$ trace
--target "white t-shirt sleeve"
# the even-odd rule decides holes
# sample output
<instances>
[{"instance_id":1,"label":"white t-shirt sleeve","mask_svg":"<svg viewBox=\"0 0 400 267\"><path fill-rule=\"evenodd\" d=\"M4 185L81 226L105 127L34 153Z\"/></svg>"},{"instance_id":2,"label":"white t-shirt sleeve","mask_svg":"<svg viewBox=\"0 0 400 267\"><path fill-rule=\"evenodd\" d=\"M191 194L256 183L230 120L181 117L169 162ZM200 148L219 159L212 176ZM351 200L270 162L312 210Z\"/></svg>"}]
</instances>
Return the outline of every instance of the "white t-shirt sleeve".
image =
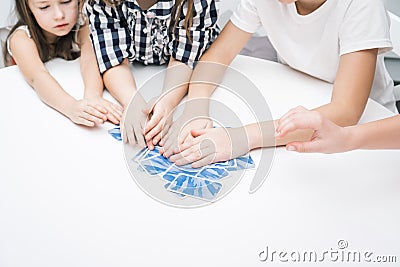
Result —
<instances>
[{"instance_id":1,"label":"white t-shirt sleeve","mask_svg":"<svg viewBox=\"0 0 400 267\"><path fill-rule=\"evenodd\" d=\"M390 21L382 0L353 0L348 9L339 30L339 35L340 55L362 50L369 49L379 48L379 54L392 50L392 44L390 38Z\"/></svg>"},{"instance_id":2,"label":"white t-shirt sleeve","mask_svg":"<svg viewBox=\"0 0 400 267\"><path fill-rule=\"evenodd\" d=\"M261 22L255 6L252 0L241 0L241 2L236 10L233 14L230 20L234 25L240 29L249 33L254 33L261 26Z\"/></svg>"}]
</instances>

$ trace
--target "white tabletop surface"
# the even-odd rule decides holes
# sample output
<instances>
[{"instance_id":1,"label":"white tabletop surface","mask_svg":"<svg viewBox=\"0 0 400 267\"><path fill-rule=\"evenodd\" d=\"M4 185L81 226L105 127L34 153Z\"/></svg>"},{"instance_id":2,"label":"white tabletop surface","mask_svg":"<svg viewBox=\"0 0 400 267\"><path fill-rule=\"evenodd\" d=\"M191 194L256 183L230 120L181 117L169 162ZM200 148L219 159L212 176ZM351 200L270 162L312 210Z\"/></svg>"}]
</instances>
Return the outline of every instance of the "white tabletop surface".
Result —
<instances>
[{"instance_id":1,"label":"white tabletop surface","mask_svg":"<svg viewBox=\"0 0 400 267\"><path fill-rule=\"evenodd\" d=\"M279 262L278 252L294 252L315 251L321 257L325 251L347 251L372 252L371 260L378 256L397 256L397 265L400 260L400 151L356 151L332 155L292 153L278 147L268 179L255 194L248 193L252 172L248 172L230 194L210 206L193 209L180 209L161 204L142 192L130 176L123 158L122 145L106 133L114 126L108 123L93 129L77 126L41 102L33 90L27 85L17 67L0 70L0 110L2 115L0 180L0 266L69 266L261 266L274 265ZM300 104L310 108L329 102L332 86L276 63L239 56L232 65L250 78L260 89L268 102L274 118L278 118L290 108ZM78 61L68 62L56 60L47 64L50 71L70 93L77 97L83 96L83 88ZM369 101L362 122L390 116L390 112L373 101ZM161 68L135 66L139 86L152 73L157 72ZM269 252L277 251L271 265L271 258L262 263L258 256L268 245ZM312 266L353 266L354 263L333 262L326 257L325 261ZM294 263L290 260L280 265L310 266L310 263ZM344 240L349 244L346 249L338 249L338 240ZM224 95L217 89L214 98L220 98ZM260 150L251 153L257 160Z\"/></svg>"}]
</instances>

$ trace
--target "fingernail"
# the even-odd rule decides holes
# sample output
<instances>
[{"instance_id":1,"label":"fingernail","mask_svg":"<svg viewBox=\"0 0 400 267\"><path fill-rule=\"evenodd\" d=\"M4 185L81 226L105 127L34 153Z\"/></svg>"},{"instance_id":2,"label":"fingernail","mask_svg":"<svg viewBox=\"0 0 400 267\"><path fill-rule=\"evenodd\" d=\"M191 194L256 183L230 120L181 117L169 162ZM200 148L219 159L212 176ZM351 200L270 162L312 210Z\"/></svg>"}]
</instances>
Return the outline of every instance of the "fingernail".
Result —
<instances>
[{"instance_id":1,"label":"fingernail","mask_svg":"<svg viewBox=\"0 0 400 267\"><path fill-rule=\"evenodd\" d=\"M290 151L296 151L296 148L293 146L287 146L287 150Z\"/></svg>"},{"instance_id":2,"label":"fingernail","mask_svg":"<svg viewBox=\"0 0 400 267\"><path fill-rule=\"evenodd\" d=\"M275 137L278 137L281 133L282 132L279 131L275 132Z\"/></svg>"}]
</instances>

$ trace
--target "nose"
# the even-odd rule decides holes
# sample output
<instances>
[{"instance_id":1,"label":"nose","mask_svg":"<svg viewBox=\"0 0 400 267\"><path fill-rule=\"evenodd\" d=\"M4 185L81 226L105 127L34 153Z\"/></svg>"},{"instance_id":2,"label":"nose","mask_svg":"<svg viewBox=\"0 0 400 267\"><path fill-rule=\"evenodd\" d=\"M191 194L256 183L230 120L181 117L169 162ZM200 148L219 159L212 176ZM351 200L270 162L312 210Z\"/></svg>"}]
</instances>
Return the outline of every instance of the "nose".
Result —
<instances>
[{"instance_id":1,"label":"nose","mask_svg":"<svg viewBox=\"0 0 400 267\"><path fill-rule=\"evenodd\" d=\"M54 13L54 17L56 20L60 20L64 18L65 16L64 10L59 6L61 5L55 5Z\"/></svg>"}]
</instances>

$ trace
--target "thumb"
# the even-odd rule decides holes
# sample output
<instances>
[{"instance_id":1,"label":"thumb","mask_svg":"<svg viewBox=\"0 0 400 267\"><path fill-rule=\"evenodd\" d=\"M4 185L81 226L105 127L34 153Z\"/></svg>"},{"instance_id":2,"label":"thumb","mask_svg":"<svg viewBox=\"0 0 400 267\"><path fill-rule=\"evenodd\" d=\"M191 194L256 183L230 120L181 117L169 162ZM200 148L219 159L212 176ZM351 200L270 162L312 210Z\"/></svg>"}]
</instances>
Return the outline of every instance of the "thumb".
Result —
<instances>
[{"instance_id":1,"label":"thumb","mask_svg":"<svg viewBox=\"0 0 400 267\"><path fill-rule=\"evenodd\" d=\"M206 133L206 129L192 129L191 132L191 134L194 138L204 134Z\"/></svg>"},{"instance_id":2,"label":"thumb","mask_svg":"<svg viewBox=\"0 0 400 267\"><path fill-rule=\"evenodd\" d=\"M295 151L301 153L306 153L317 152L320 150L319 147L318 143L314 141L309 141L307 142L293 142L286 145L286 149L289 151Z\"/></svg>"}]
</instances>

